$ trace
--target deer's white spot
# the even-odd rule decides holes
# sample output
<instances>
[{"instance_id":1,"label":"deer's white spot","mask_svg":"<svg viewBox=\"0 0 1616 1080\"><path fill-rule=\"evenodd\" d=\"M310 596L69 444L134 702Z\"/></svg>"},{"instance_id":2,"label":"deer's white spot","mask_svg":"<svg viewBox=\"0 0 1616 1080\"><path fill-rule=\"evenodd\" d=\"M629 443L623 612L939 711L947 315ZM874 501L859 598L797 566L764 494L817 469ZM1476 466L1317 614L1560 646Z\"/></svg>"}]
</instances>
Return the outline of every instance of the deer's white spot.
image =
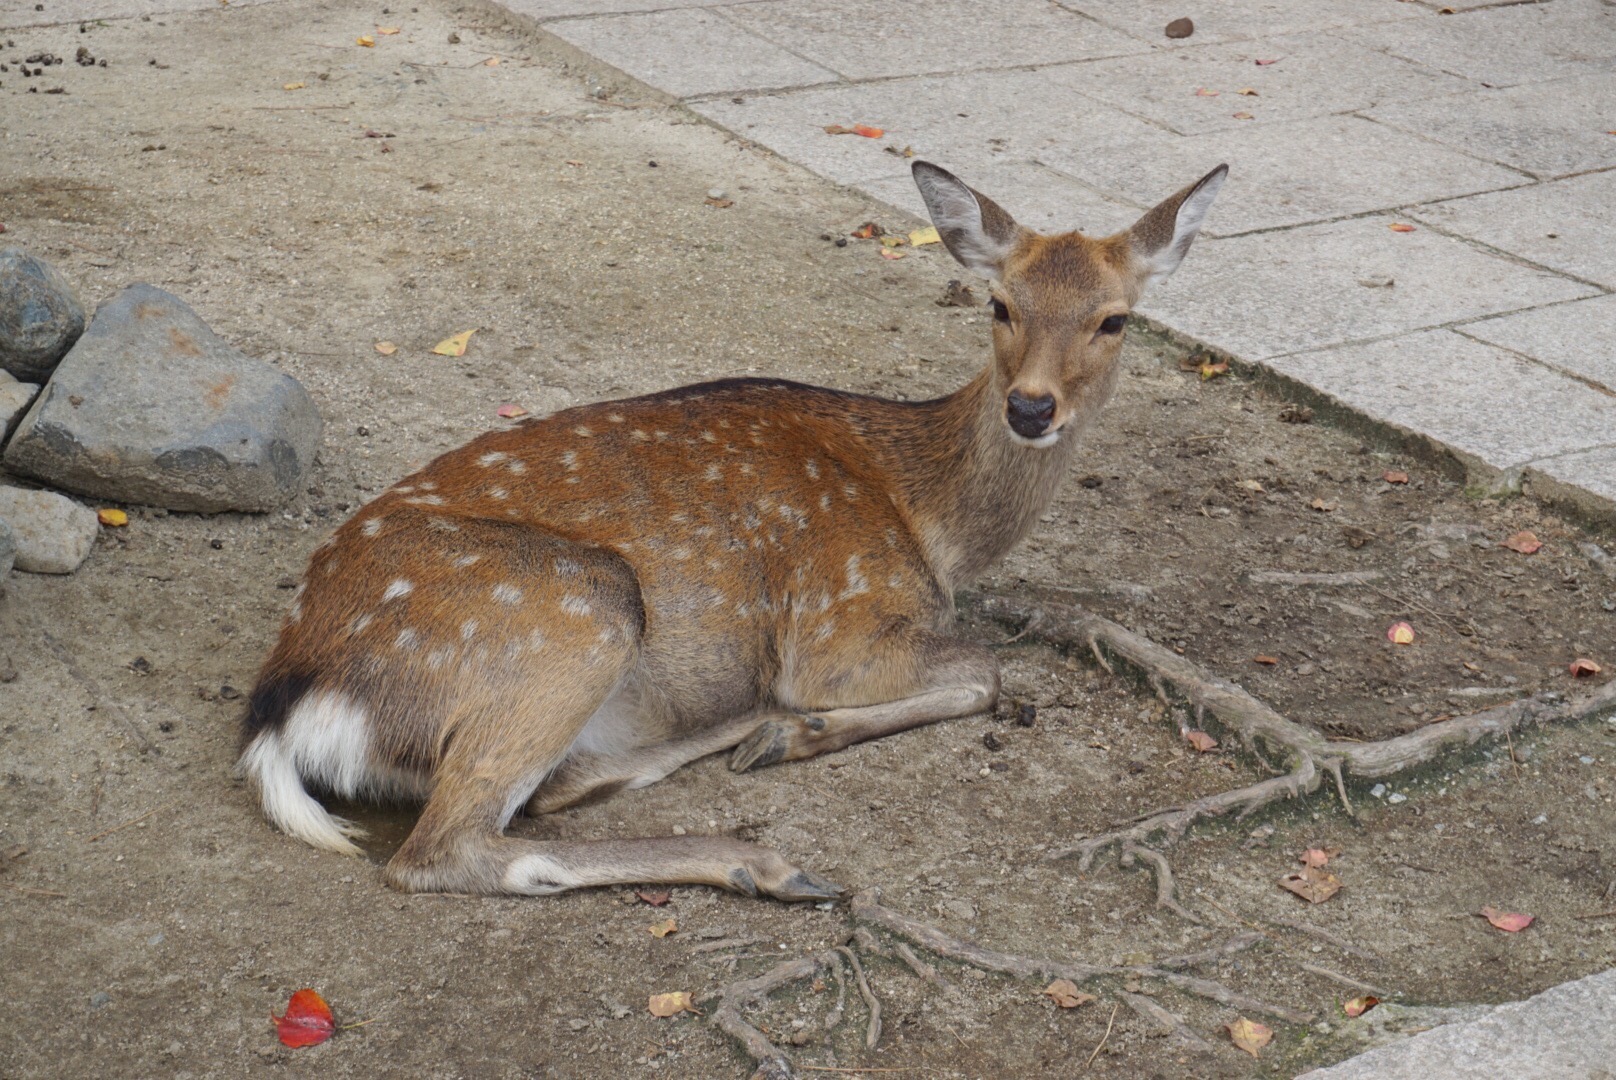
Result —
<instances>
[{"instance_id":1,"label":"deer's white spot","mask_svg":"<svg viewBox=\"0 0 1616 1080\"><path fill-rule=\"evenodd\" d=\"M499 501L508 498L508 492L502 488L493 488L488 491L488 496Z\"/></svg>"},{"instance_id":2,"label":"deer's white spot","mask_svg":"<svg viewBox=\"0 0 1616 1080\"><path fill-rule=\"evenodd\" d=\"M586 616L590 614L592 609L588 602L583 598L569 593L560 601L560 606L563 611L576 616Z\"/></svg>"},{"instance_id":3,"label":"deer's white spot","mask_svg":"<svg viewBox=\"0 0 1616 1080\"><path fill-rule=\"evenodd\" d=\"M642 429L635 429L631 431L631 438L637 441L650 441L650 435Z\"/></svg>"},{"instance_id":4,"label":"deer's white spot","mask_svg":"<svg viewBox=\"0 0 1616 1080\"><path fill-rule=\"evenodd\" d=\"M608 415L608 422L615 424L619 424L623 423L625 419L622 414L616 413L612 413Z\"/></svg>"},{"instance_id":5,"label":"deer's white spot","mask_svg":"<svg viewBox=\"0 0 1616 1080\"><path fill-rule=\"evenodd\" d=\"M362 525L361 530L362 534L367 537L375 537L379 532L382 525L382 519L378 517L367 519Z\"/></svg>"},{"instance_id":6,"label":"deer's white spot","mask_svg":"<svg viewBox=\"0 0 1616 1080\"><path fill-rule=\"evenodd\" d=\"M716 435L710 431L705 430L701 432L700 437L703 441L710 443L715 443L717 440Z\"/></svg>"},{"instance_id":7,"label":"deer's white spot","mask_svg":"<svg viewBox=\"0 0 1616 1080\"><path fill-rule=\"evenodd\" d=\"M519 604L523 597L522 589L507 583L501 583L493 586L492 593L495 600L510 605Z\"/></svg>"},{"instance_id":8,"label":"deer's white spot","mask_svg":"<svg viewBox=\"0 0 1616 1080\"><path fill-rule=\"evenodd\" d=\"M431 651L426 658L429 668L433 670L440 670L452 657L454 651L446 647L441 647Z\"/></svg>"},{"instance_id":9,"label":"deer's white spot","mask_svg":"<svg viewBox=\"0 0 1616 1080\"><path fill-rule=\"evenodd\" d=\"M434 494L429 494L407 498L403 501L412 505L420 505L439 506L445 503L444 497Z\"/></svg>"},{"instance_id":10,"label":"deer's white spot","mask_svg":"<svg viewBox=\"0 0 1616 1080\"><path fill-rule=\"evenodd\" d=\"M860 571L860 556L856 554L849 556L846 566L846 575L848 584L841 594L840 599L848 599L868 592L869 588L867 580Z\"/></svg>"},{"instance_id":11,"label":"deer's white spot","mask_svg":"<svg viewBox=\"0 0 1616 1080\"><path fill-rule=\"evenodd\" d=\"M385 590L382 597L382 601L388 601L405 596L412 592L414 587L410 581L400 578L392 581Z\"/></svg>"},{"instance_id":12,"label":"deer's white spot","mask_svg":"<svg viewBox=\"0 0 1616 1080\"><path fill-rule=\"evenodd\" d=\"M749 462L741 463L739 471L740 471L742 475L753 475L755 471L754 466Z\"/></svg>"},{"instance_id":13,"label":"deer's white spot","mask_svg":"<svg viewBox=\"0 0 1616 1080\"><path fill-rule=\"evenodd\" d=\"M829 511L831 508L831 496L827 493L823 493L819 499L819 506L822 511Z\"/></svg>"},{"instance_id":14,"label":"deer's white spot","mask_svg":"<svg viewBox=\"0 0 1616 1080\"><path fill-rule=\"evenodd\" d=\"M460 531L460 526L445 518L439 517L431 517L428 522L429 527L438 532L451 533L455 533Z\"/></svg>"},{"instance_id":15,"label":"deer's white spot","mask_svg":"<svg viewBox=\"0 0 1616 1080\"><path fill-rule=\"evenodd\" d=\"M518 460L512 460L506 466L509 472L515 475L520 475L525 473L527 469L525 462Z\"/></svg>"},{"instance_id":16,"label":"deer's white spot","mask_svg":"<svg viewBox=\"0 0 1616 1080\"><path fill-rule=\"evenodd\" d=\"M490 467L504 460L509 456L504 452L496 451L492 451L483 454L478 459L478 464L484 467Z\"/></svg>"},{"instance_id":17,"label":"deer's white spot","mask_svg":"<svg viewBox=\"0 0 1616 1080\"><path fill-rule=\"evenodd\" d=\"M530 632L528 639L528 647L530 651L537 652L541 650L546 643L546 639L542 631L535 629Z\"/></svg>"},{"instance_id":18,"label":"deer's white spot","mask_svg":"<svg viewBox=\"0 0 1616 1080\"><path fill-rule=\"evenodd\" d=\"M350 634L357 635L363 632L373 620L373 616L367 613L359 616L353 620L350 626Z\"/></svg>"},{"instance_id":19,"label":"deer's white spot","mask_svg":"<svg viewBox=\"0 0 1616 1080\"><path fill-rule=\"evenodd\" d=\"M587 438L593 436L593 430L585 426L578 426L573 429L574 433L579 436Z\"/></svg>"},{"instance_id":20,"label":"deer's white spot","mask_svg":"<svg viewBox=\"0 0 1616 1080\"><path fill-rule=\"evenodd\" d=\"M406 627L400 630L395 639L394 647L406 651L413 651L419 643L419 634L414 629Z\"/></svg>"},{"instance_id":21,"label":"deer's white spot","mask_svg":"<svg viewBox=\"0 0 1616 1080\"><path fill-rule=\"evenodd\" d=\"M433 482L427 481L419 484L420 490L430 492L437 490L437 484Z\"/></svg>"},{"instance_id":22,"label":"deer's white spot","mask_svg":"<svg viewBox=\"0 0 1616 1080\"><path fill-rule=\"evenodd\" d=\"M555 572L561 576L575 576L581 573L582 569L578 563L565 557L556 558L554 565Z\"/></svg>"},{"instance_id":23,"label":"deer's white spot","mask_svg":"<svg viewBox=\"0 0 1616 1080\"><path fill-rule=\"evenodd\" d=\"M462 640L468 642L472 640L476 633L478 628L478 624L476 620L466 620L462 624L460 629Z\"/></svg>"},{"instance_id":24,"label":"deer's white spot","mask_svg":"<svg viewBox=\"0 0 1616 1080\"><path fill-rule=\"evenodd\" d=\"M453 566L458 569L462 569L467 568L479 561L483 557L479 554L472 553L459 556L453 559Z\"/></svg>"},{"instance_id":25,"label":"deer's white spot","mask_svg":"<svg viewBox=\"0 0 1616 1080\"><path fill-rule=\"evenodd\" d=\"M560 460L561 464L569 471L574 471L578 468L577 461L577 455L575 451L569 450L562 453Z\"/></svg>"},{"instance_id":26,"label":"deer's white spot","mask_svg":"<svg viewBox=\"0 0 1616 1080\"><path fill-rule=\"evenodd\" d=\"M805 462L804 467L806 474L812 479L818 479L820 476L820 470L817 463L811 459Z\"/></svg>"},{"instance_id":27,"label":"deer's white spot","mask_svg":"<svg viewBox=\"0 0 1616 1080\"><path fill-rule=\"evenodd\" d=\"M704 479L710 482L716 482L720 480L722 476L722 471L719 465L713 464L708 466L704 473Z\"/></svg>"}]
</instances>

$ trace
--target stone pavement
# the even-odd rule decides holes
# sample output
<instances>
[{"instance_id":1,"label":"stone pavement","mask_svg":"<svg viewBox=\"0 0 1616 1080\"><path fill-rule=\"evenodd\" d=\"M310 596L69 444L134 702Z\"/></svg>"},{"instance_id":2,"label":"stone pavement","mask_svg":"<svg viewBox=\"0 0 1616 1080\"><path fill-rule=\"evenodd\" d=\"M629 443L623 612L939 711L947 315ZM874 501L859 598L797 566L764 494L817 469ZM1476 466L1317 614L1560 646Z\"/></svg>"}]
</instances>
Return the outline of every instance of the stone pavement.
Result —
<instances>
[{"instance_id":1,"label":"stone pavement","mask_svg":"<svg viewBox=\"0 0 1616 1080\"><path fill-rule=\"evenodd\" d=\"M694 111L814 171L920 215L906 160L884 148L907 148L954 171L1035 227L1110 232L1221 161L1232 171L1194 255L1140 310L1168 328L1302 383L1352 409L1448 446L1487 488L1520 484L1605 514L1616 509L1616 170L1616 5L1607 0L1401 2L1394 0L896 0L503 0L504 6L634 77L684 100ZM826 135L825 124L884 127L884 139ZM1197 27L1189 39L1167 40L1164 25L1187 14Z\"/></svg>"}]
</instances>

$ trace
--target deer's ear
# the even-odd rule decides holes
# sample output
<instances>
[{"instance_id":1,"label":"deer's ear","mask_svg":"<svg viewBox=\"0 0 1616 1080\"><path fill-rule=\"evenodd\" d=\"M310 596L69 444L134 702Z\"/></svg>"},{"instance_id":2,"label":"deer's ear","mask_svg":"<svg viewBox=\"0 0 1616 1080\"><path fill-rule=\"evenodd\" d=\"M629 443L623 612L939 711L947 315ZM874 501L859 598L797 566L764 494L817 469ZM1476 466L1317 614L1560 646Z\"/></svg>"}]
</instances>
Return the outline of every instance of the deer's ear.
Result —
<instances>
[{"instance_id":1,"label":"deer's ear","mask_svg":"<svg viewBox=\"0 0 1616 1080\"><path fill-rule=\"evenodd\" d=\"M1011 215L987 197L976 192L946 170L918 159L911 165L914 179L943 242L953 256L966 268L997 281L1002 274L1004 261L1013 249L1022 231Z\"/></svg>"},{"instance_id":2,"label":"deer's ear","mask_svg":"<svg viewBox=\"0 0 1616 1080\"><path fill-rule=\"evenodd\" d=\"M1148 288L1169 276L1179 265L1199 232L1203 221L1227 174L1228 165L1220 165L1197 182L1165 200L1149 211L1132 226L1128 235L1142 289Z\"/></svg>"}]
</instances>

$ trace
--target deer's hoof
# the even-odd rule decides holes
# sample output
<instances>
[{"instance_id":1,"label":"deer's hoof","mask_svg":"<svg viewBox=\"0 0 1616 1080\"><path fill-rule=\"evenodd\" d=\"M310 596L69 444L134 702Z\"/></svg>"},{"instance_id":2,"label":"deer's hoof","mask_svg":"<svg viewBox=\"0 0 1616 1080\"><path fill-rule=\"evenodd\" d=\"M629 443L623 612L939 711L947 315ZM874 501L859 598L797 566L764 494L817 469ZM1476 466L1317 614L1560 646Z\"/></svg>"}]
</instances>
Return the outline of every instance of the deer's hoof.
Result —
<instances>
[{"instance_id":1,"label":"deer's hoof","mask_svg":"<svg viewBox=\"0 0 1616 1080\"><path fill-rule=\"evenodd\" d=\"M782 721L771 719L760 724L746 739L736 746L730 761L730 767L733 771L742 772L776 763L783 759L790 746L793 733Z\"/></svg>"},{"instance_id":2,"label":"deer's hoof","mask_svg":"<svg viewBox=\"0 0 1616 1080\"><path fill-rule=\"evenodd\" d=\"M824 878L806 871L799 871L771 890L771 894L778 899L788 901L818 901L839 899L846 893L844 888Z\"/></svg>"}]
</instances>

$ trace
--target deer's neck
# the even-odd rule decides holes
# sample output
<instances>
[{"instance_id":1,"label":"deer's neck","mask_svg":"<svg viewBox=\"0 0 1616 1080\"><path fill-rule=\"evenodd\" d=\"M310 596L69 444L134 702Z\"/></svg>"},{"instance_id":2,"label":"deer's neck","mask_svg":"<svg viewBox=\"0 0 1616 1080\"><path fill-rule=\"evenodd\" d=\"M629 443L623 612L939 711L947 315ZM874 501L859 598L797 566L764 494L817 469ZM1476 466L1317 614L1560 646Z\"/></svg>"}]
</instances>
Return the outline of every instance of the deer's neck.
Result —
<instances>
[{"instance_id":1,"label":"deer's neck","mask_svg":"<svg viewBox=\"0 0 1616 1080\"><path fill-rule=\"evenodd\" d=\"M899 478L913 519L931 562L951 589L961 587L980 575L1031 532L1051 503L1076 449L1078 431L1067 431L1053 447L1031 447L1015 441L1005 424L1003 395L997 391L991 366L954 395L911 407L892 440L893 471Z\"/></svg>"}]
</instances>

